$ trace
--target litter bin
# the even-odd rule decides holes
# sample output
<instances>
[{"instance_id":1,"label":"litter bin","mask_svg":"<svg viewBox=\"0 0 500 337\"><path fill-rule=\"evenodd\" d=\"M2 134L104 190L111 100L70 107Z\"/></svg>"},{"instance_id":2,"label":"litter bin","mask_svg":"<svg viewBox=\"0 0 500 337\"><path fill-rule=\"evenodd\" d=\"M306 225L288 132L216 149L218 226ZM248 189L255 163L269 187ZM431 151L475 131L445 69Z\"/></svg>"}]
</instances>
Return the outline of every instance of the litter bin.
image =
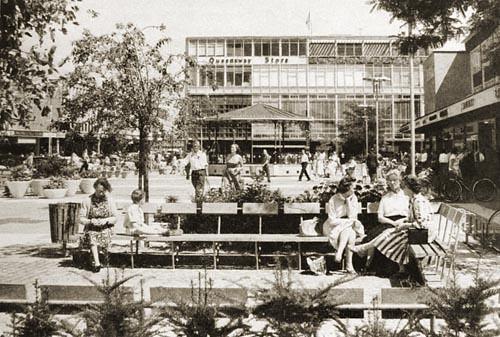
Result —
<instances>
[{"instance_id":1,"label":"litter bin","mask_svg":"<svg viewBox=\"0 0 500 337\"><path fill-rule=\"evenodd\" d=\"M63 249L65 249L66 243L75 239L75 235L79 232L79 221L80 203L57 203L55 204L49 204L49 216L50 220L51 242L54 243L63 243Z\"/></svg>"}]
</instances>

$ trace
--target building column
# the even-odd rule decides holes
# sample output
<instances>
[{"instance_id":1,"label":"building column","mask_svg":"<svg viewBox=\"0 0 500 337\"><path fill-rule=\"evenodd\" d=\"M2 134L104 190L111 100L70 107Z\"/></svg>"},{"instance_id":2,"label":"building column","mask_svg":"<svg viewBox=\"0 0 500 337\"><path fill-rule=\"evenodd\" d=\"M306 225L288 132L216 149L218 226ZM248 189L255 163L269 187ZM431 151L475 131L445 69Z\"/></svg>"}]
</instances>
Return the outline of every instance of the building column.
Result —
<instances>
[{"instance_id":1,"label":"building column","mask_svg":"<svg viewBox=\"0 0 500 337\"><path fill-rule=\"evenodd\" d=\"M60 154L60 140L58 137L56 140L56 153L59 154Z\"/></svg>"},{"instance_id":2,"label":"building column","mask_svg":"<svg viewBox=\"0 0 500 337\"><path fill-rule=\"evenodd\" d=\"M48 152L49 156L52 156L53 152L52 154L52 137L49 136L48 139Z\"/></svg>"}]
</instances>

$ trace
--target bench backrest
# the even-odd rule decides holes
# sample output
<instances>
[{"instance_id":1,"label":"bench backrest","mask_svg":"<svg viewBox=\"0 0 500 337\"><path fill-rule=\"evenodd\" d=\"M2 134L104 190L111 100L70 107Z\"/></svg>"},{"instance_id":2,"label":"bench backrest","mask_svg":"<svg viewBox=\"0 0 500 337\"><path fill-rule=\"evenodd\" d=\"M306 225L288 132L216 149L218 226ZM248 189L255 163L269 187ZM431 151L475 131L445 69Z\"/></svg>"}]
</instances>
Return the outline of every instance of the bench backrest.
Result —
<instances>
[{"instance_id":1,"label":"bench backrest","mask_svg":"<svg viewBox=\"0 0 500 337\"><path fill-rule=\"evenodd\" d=\"M242 208L242 214L259 215L259 234L262 234L262 215L278 215L278 203L243 203Z\"/></svg>"},{"instance_id":2,"label":"bench backrest","mask_svg":"<svg viewBox=\"0 0 500 337\"><path fill-rule=\"evenodd\" d=\"M176 215L177 217L177 229L180 229L180 216L182 215L195 214L197 213L197 204L195 203L165 203L161 205L160 210L161 214L172 215Z\"/></svg>"},{"instance_id":3,"label":"bench backrest","mask_svg":"<svg viewBox=\"0 0 500 337\"><path fill-rule=\"evenodd\" d=\"M464 226L466 218L466 215L464 211L453 207L443 202L440 206L438 214L439 219L438 221L437 236L438 240L442 242L446 247L451 249L454 251L458 243L458 238L461 230Z\"/></svg>"}]
</instances>

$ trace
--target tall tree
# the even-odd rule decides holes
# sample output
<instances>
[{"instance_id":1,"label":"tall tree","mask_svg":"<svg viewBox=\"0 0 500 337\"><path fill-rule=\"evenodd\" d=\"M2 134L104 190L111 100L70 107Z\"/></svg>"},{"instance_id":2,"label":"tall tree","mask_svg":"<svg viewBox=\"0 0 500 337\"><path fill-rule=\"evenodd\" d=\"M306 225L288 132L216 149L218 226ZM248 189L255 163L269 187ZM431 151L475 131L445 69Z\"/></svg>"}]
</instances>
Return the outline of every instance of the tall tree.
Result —
<instances>
[{"instance_id":1,"label":"tall tree","mask_svg":"<svg viewBox=\"0 0 500 337\"><path fill-rule=\"evenodd\" d=\"M0 5L0 130L5 129L14 124L26 125L30 118L33 106L37 106L45 115L50 112L49 107L42 107L42 103L45 98L53 95L57 85L57 67L54 63L54 55L56 48L54 44L57 30L66 35L68 23L77 24L75 13L79 10L75 0L1 0Z\"/></svg>"},{"instance_id":2,"label":"tall tree","mask_svg":"<svg viewBox=\"0 0 500 337\"><path fill-rule=\"evenodd\" d=\"M368 146L371 147L375 144L376 134L376 129L375 110L372 106L362 107L353 104L349 109L343 112L344 118L344 123L339 126L339 130L341 135L343 152L349 156L358 155L366 152L366 139L368 133Z\"/></svg>"},{"instance_id":3,"label":"tall tree","mask_svg":"<svg viewBox=\"0 0 500 337\"><path fill-rule=\"evenodd\" d=\"M128 131L139 130L139 187L145 190L146 200L149 200L149 181L147 165L154 134L158 133L162 126L161 120L166 118L174 112L184 86L186 76L185 67L180 62L184 60L182 55L172 55L164 56L163 46L170 40L165 37L160 39L153 45L148 44L143 30L131 24L118 24L114 33L97 36L85 30L82 39L75 42L70 59L74 65L74 70L69 74L68 83L69 90L64 104L68 114L68 120L74 122L88 122L96 129L108 135L116 135ZM159 30L164 32L164 27L160 25Z\"/></svg>"},{"instance_id":4,"label":"tall tree","mask_svg":"<svg viewBox=\"0 0 500 337\"><path fill-rule=\"evenodd\" d=\"M413 59L419 49L424 49L440 47L451 38L464 33L464 27L459 18L460 14L464 15L467 10L475 0L369 0L374 9L383 10L389 12L392 16L392 20L398 20L404 22L408 29L407 34L401 33L398 39L399 50L401 54L409 56L410 74L410 107L411 111L410 115L411 133L411 160L412 174L415 174L415 131L414 82Z\"/></svg>"}]
</instances>

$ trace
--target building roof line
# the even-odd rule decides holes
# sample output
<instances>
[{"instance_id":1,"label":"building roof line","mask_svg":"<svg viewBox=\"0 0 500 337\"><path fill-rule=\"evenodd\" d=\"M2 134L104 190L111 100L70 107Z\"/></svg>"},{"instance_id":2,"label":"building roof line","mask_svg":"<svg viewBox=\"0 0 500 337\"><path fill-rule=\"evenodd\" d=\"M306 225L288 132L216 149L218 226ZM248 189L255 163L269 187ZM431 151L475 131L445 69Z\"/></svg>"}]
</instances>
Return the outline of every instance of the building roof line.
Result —
<instances>
[{"instance_id":1,"label":"building roof line","mask_svg":"<svg viewBox=\"0 0 500 337\"><path fill-rule=\"evenodd\" d=\"M319 35L315 36L305 35L268 35L264 36L254 35L243 35L241 36L192 36L186 37L186 40L193 39L251 39L249 38L258 39L265 39L288 38L301 38L309 40L320 39L337 40L341 39L352 40L375 40L373 39L392 41L398 38L390 36L386 36L352 35Z\"/></svg>"}]
</instances>

